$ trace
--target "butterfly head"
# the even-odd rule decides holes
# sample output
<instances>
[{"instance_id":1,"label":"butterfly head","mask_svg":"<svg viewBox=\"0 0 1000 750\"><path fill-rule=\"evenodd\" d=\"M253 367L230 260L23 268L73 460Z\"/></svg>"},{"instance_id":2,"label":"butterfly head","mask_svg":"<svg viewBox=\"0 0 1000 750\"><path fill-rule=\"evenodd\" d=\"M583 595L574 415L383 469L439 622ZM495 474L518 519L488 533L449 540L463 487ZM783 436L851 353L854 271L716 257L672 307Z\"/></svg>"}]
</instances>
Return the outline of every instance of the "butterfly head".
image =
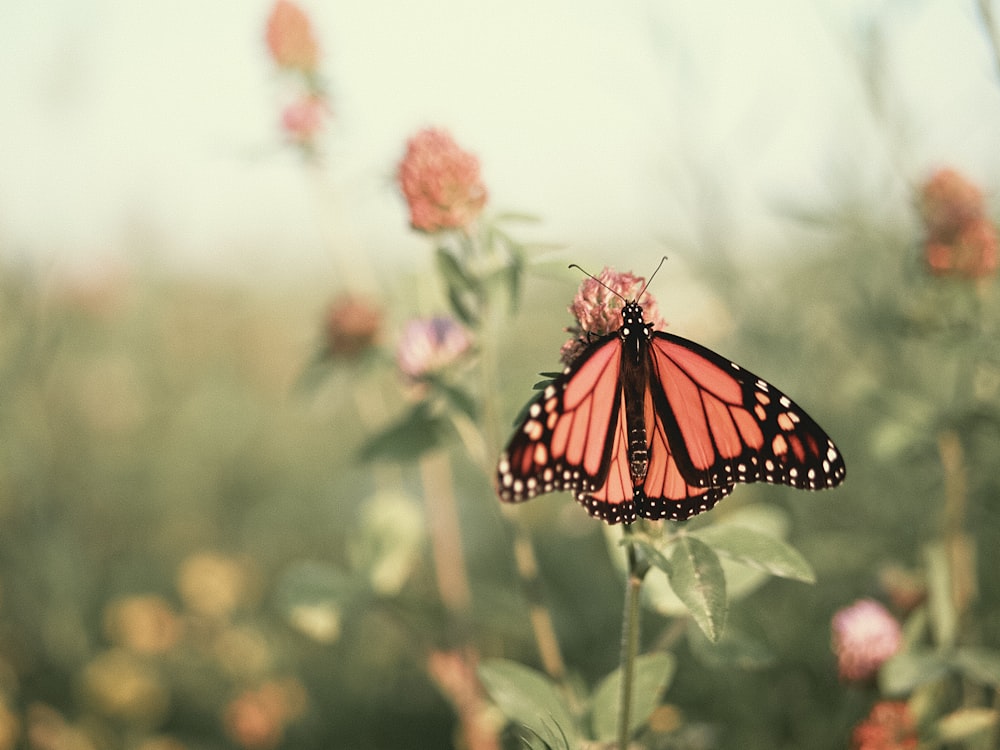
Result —
<instances>
[{"instance_id":1,"label":"butterfly head","mask_svg":"<svg viewBox=\"0 0 1000 750\"><path fill-rule=\"evenodd\" d=\"M644 321L643 308L635 301L630 301L625 303L622 309L622 326L620 330L621 337L625 339L638 333L644 338L649 338L650 334L649 325Z\"/></svg>"}]
</instances>

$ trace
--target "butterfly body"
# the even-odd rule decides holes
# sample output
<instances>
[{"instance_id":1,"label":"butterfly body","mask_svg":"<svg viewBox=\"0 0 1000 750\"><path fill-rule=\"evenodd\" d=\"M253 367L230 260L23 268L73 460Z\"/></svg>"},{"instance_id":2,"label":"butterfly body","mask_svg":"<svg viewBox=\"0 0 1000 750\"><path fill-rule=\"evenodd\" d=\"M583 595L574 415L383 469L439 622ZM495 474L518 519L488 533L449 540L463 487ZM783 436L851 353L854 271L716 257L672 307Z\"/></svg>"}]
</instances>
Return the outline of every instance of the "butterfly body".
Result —
<instances>
[{"instance_id":1,"label":"butterfly body","mask_svg":"<svg viewBox=\"0 0 1000 750\"><path fill-rule=\"evenodd\" d=\"M815 490L840 484L846 474L843 459L831 439L809 416L774 386L697 343L653 329L643 318L643 308L634 301L624 304L620 330L594 340L532 403L500 459L497 476L498 493L502 501L519 502L549 491L568 490L592 514L610 523L631 523L637 518L682 520L711 508L738 483L762 481Z\"/></svg>"}]
</instances>

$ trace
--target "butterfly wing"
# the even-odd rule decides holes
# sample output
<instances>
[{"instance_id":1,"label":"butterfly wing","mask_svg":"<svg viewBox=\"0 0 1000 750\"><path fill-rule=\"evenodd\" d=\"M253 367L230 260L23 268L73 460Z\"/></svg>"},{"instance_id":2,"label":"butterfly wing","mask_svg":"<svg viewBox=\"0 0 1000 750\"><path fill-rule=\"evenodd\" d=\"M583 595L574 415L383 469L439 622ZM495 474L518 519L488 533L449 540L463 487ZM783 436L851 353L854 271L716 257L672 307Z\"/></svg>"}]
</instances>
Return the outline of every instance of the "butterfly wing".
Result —
<instances>
[{"instance_id":1,"label":"butterfly wing","mask_svg":"<svg viewBox=\"0 0 1000 750\"><path fill-rule=\"evenodd\" d=\"M670 447L669 454L683 478L694 487L711 488L731 486L734 482L766 482L806 489L834 488L843 481L846 471L842 456L830 438L809 415L773 385L697 343L667 333L655 332L650 341L650 391L655 407L657 429L662 429L663 439ZM668 476L670 466L660 469Z\"/></svg>"},{"instance_id":2,"label":"butterfly wing","mask_svg":"<svg viewBox=\"0 0 1000 750\"><path fill-rule=\"evenodd\" d=\"M693 486L686 481L672 455L663 421L657 419L652 391L644 385L641 393L625 394L621 379L622 342L618 334L609 335L591 344L564 374L545 387L541 395L528 405L525 416L500 459L497 476L498 495L506 502L519 502L550 491L570 490L589 513L610 523L633 522L637 515L652 519L667 518L681 520L709 508L732 490L732 483L710 488ZM650 460L645 483L634 488L630 472L625 410L625 398L643 399Z\"/></svg>"},{"instance_id":3,"label":"butterfly wing","mask_svg":"<svg viewBox=\"0 0 1000 750\"><path fill-rule=\"evenodd\" d=\"M543 493L560 490L587 492L602 486L608 473L616 434L613 426L618 423L621 401L620 386L621 340L615 333L601 338L588 347L561 376L552 381L528 407L524 418L500 458L497 476L497 490L502 501L519 502Z\"/></svg>"},{"instance_id":4,"label":"butterfly wing","mask_svg":"<svg viewBox=\"0 0 1000 750\"><path fill-rule=\"evenodd\" d=\"M649 463L644 481L635 491L634 503L638 514L652 520L666 518L677 521L683 520L712 508L719 500L732 492L734 484L725 482L716 487L692 486L682 473L674 453L671 449L666 427L670 420L661 418L652 382L644 395L644 417L649 455Z\"/></svg>"}]
</instances>

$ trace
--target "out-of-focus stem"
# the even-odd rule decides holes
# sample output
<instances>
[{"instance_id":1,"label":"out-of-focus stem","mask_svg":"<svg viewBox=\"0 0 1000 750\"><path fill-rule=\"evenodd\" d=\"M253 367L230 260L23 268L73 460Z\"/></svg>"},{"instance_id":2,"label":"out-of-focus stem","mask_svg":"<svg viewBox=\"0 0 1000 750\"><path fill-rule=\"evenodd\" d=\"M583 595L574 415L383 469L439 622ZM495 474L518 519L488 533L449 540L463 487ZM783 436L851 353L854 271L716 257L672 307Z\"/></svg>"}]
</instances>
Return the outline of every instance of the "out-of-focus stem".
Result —
<instances>
[{"instance_id":1,"label":"out-of-focus stem","mask_svg":"<svg viewBox=\"0 0 1000 750\"><path fill-rule=\"evenodd\" d=\"M1000 34L994 22L991 0L980 0L977 4L979 14L991 48L998 79L1000 79Z\"/></svg>"},{"instance_id":2,"label":"out-of-focus stem","mask_svg":"<svg viewBox=\"0 0 1000 750\"><path fill-rule=\"evenodd\" d=\"M561 683L565 679L566 669L551 616L543 601L543 594L533 545L527 533L516 520L512 521L515 534L513 544L517 571L524 585L529 601L531 624L542 665L546 672L554 679Z\"/></svg>"},{"instance_id":3,"label":"out-of-focus stem","mask_svg":"<svg viewBox=\"0 0 1000 750\"><path fill-rule=\"evenodd\" d=\"M455 614L464 615L468 612L471 600L470 589L452 480L450 462L446 452L436 451L423 454L419 464L427 512L437 584L442 601L449 611Z\"/></svg>"},{"instance_id":4,"label":"out-of-focus stem","mask_svg":"<svg viewBox=\"0 0 1000 750\"><path fill-rule=\"evenodd\" d=\"M966 519L968 486L963 450L959 435L952 430L946 430L938 435L938 449L943 471L945 500L943 515L944 542L951 582L951 593L952 603L959 618L964 614L977 591L975 572L975 554L973 541L964 528Z\"/></svg>"},{"instance_id":5,"label":"out-of-focus stem","mask_svg":"<svg viewBox=\"0 0 1000 750\"><path fill-rule=\"evenodd\" d=\"M630 524L623 527L627 562L627 574L625 598L623 610L621 665L620 669L621 681L618 732L618 750L627 750L630 734L634 671L639 639L640 593L642 582L649 567L639 562L635 547L631 541L632 530Z\"/></svg>"},{"instance_id":6,"label":"out-of-focus stem","mask_svg":"<svg viewBox=\"0 0 1000 750\"><path fill-rule=\"evenodd\" d=\"M527 530L517 515L504 508L505 517L510 521L514 535L513 546L516 568L529 601L531 625L542 666L551 677L561 684L565 681L566 669L551 615L546 605L542 583L538 574L538 566L533 543ZM501 431L499 416L499 361L498 348L500 321L495 304L487 304L484 313L484 327L480 341L480 363L483 416L481 421L486 449L486 463L482 468L490 479L495 475L495 461L500 449ZM574 697L567 691L569 702L574 703Z\"/></svg>"}]
</instances>

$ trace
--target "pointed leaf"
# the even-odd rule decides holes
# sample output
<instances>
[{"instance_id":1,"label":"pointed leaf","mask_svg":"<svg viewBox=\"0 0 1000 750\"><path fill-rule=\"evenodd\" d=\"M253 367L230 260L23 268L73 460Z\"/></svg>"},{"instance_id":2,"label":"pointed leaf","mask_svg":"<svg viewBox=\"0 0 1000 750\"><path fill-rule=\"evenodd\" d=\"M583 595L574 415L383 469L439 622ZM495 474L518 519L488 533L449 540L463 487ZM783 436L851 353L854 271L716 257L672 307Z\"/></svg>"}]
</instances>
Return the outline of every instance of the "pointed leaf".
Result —
<instances>
[{"instance_id":1,"label":"pointed leaf","mask_svg":"<svg viewBox=\"0 0 1000 750\"><path fill-rule=\"evenodd\" d=\"M505 211L495 215L494 220L498 223L508 222L531 223L539 223L542 219L537 215L514 211Z\"/></svg>"},{"instance_id":2,"label":"pointed leaf","mask_svg":"<svg viewBox=\"0 0 1000 750\"><path fill-rule=\"evenodd\" d=\"M426 382L433 386L435 392L443 396L449 405L466 415L473 420L477 419L478 406L474 398L460 387L453 384L438 375L432 373L425 376Z\"/></svg>"},{"instance_id":3,"label":"pointed leaf","mask_svg":"<svg viewBox=\"0 0 1000 750\"><path fill-rule=\"evenodd\" d=\"M970 680L1000 688L1000 651L983 648L960 648L952 658L952 664L964 674Z\"/></svg>"},{"instance_id":4,"label":"pointed leaf","mask_svg":"<svg viewBox=\"0 0 1000 750\"><path fill-rule=\"evenodd\" d=\"M429 451L441 445L444 441L449 429L446 420L432 413L425 402L421 402L402 417L366 440L360 448L360 458L365 461L384 459L400 461L414 460Z\"/></svg>"},{"instance_id":5,"label":"pointed leaf","mask_svg":"<svg viewBox=\"0 0 1000 750\"><path fill-rule=\"evenodd\" d=\"M718 554L753 568L765 571L773 575L811 583L815 583L815 574L808 562L795 548L781 540L746 527L724 523L720 523L691 533L711 547Z\"/></svg>"},{"instance_id":6,"label":"pointed leaf","mask_svg":"<svg viewBox=\"0 0 1000 750\"><path fill-rule=\"evenodd\" d=\"M546 676L535 670L512 661L501 659L492 659L482 662L479 668L479 676L491 698L507 718L523 726L552 748L571 748L577 745L572 716L558 687Z\"/></svg>"},{"instance_id":7,"label":"pointed leaf","mask_svg":"<svg viewBox=\"0 0 1000 750\"><path fill-rule=\"evenodd\" d=\"M423 546L425 523L421 504L414 499L400 492L382 491L366 499L361 506L358 522L348 536L347 554L353 569L364 576L375 593L384 596L393 596L399 594L419 560Z\"/></svg>"},{"instance_id":8,"label":"pointed leaf","mask_svg":"<svg viewBox=\"0 0 1000 750\"><path fill-rule=\"evenodd\" d=\"M711 668L752 670L770 667L775 663L776 657L770 646L763 641L735 627L731 624L727 625L719 640L713 643L706 639L700 630L692 623L688 628L688 644L694 656L703 664Z\"/></svg>"},{"instance_id":9,"label":"pointed leaf","mask_svg":"<svg viewBox=\"0 0 1000 750\"><path fill-rule=\"evenodd\" d=\"M685 534L678 537L674 545L670 560L671 573L669 580L671 587L688 609L692 617L709 639L714 642L720 638L725 618L727 605L725 576L718 557L713 550L697 538Z\"/></svg>"},{"instance_id":10,"label":"pointed leaf","mask_svg":"<svg viewBox=\"0 0 1000 750\"><path fill-rule=\"evenodd\" d=\"M928 610L935 644L941 648L949 648L954 645L957 632L957 613L953 604L951 594L951 579L946 551L942 543L934 543L926 546L924 550L928 591Z\"/></svg>"},{"instance_id":11,"label":"pointed leaf","mask_svg":"<svg viewBox=\"0 0 1000 750\"><path fill-rule=\"evenodd\" d=\"M453 254L443 247L438 247L436 253L437 266L447 286L451 289L466 291L473 291L478 287L475 279L468 274Z\"/></svg>"},{"instance_id":12,"label":"pointed leaf","mask_svg":"<svg viewBox=\"0 0 1000 750\"><path fill-rule=\"evenodd\" d=\"M471 328L477 328L480 320L478 311L475 306L472 295L464 292L454 287L448 287L448 298L452 311L455 315L462 323Z\"/></svg>"},{"instance_id":13,"label":"pointed leaf","mask_svg":"<svg viewBox=\"0 0 1000 750\"><path fill-rule=\"evenodd\" d=\"M618 543L622 544L627 543L633 544L652 566L662 571L669 577L671 573L671 567L670 562L659 550L646 540L641 538L632 538Z\"/></svg>"},{"instance_id":14,"label":"pointed leaf","mask_svg":"<svg viewBox=\"0 0 1000 750\"><path fill-rule=\"evenodd\" d=\"M941 718L935 726L935 739L943 743L954 743L963 741L985 732L997 725L998 715L997 710L985 708L964 708L955 711Z\"/></svg>"},{"instance_id":15,"label":"pointed leaf","mask_svg":"<svg viewBox=\"0 0 1000 750\"><path fill-rule=\"evenodd\" d=\"M672 654L663 652L647 654L636 658L630 715L630 735L644 724L657 706L662 695L672 679L675 667L675 660ZM617 736L621 697L621 670L617 669L605 678L595 690L591 698L592 712L592 728L597 742L612 742Z\"/></svg>"},{"instance_id":16,"label":"pointed leaf","mask_svg":"<svg viewBox=\"0 0 1000 750\"><path fill-rule=\"evenodd\" d=\"M879 670L878 679L880 688L886 695L893 696L906 695L917 687L938 678L947 672L948 666L945 660L937 653L927 650L898 653L883 664Z\"/></svg>"},{"instance_id":17,"label":"pointed leaf","mask_svg":"<svg viewBox=\"0 0 1000 750\"><path fill-rule=\"evenodd\" d=\"M276 586L275 603L291 627L320 643L328 644L337 640L341 633L341 623L345 616L363 600L364 592L356 579L345 571L326 562L303 560L292 564L283 572Z\"/></svg>"}]
</instances>

